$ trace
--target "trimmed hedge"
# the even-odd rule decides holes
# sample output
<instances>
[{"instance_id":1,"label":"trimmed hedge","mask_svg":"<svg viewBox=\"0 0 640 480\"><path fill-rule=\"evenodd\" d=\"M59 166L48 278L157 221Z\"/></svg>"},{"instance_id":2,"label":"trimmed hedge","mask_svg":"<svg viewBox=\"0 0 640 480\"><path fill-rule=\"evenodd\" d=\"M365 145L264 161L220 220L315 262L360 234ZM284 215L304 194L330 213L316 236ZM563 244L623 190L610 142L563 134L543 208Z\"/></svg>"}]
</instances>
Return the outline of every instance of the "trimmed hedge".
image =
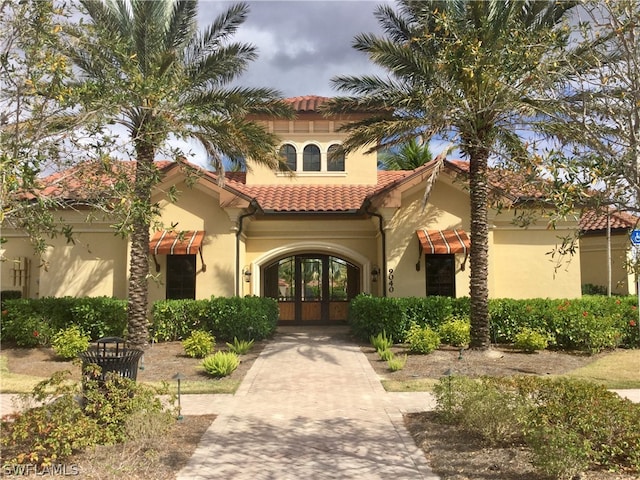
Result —
<instances>
[{"instance_id":1,"label":"trimmed hedge","mask_svg":"<svg viewBox=\"0 0 640 480\"><path fill-rule=\"evenodd\" d=\"M47 297L40 299L6 299L0 326L0 338L4 341L11 341L20 346L31 347L39 345L48 345L55 334L74 325L90 336L92 341L109 336L126 337L127 315L127 300L104 297ZM241 297L221 298L206 300L167 300L155 302L152 306L152 323L150 327L150 341L170 341L186 339L194 330L206 330L222 341L264 339L275 332L279 313L277 303L274 299L255 297Z\"/></svg>"},{"instance_id":2,"label":"trimmed hedge","mask_svg":"<svg viewBox=\"0 0 640 480\"><path fill-rule=\"evenodd\" d=\"M209 300L165 300L156 302L153 307L153 319L151 329L151 336L156 341L170 341L186 339L194 330L204 330L213 334L216 339L223 341L232 341L235 337L239 340L261 340L273 334L277 326L279 312L276 300L270 298L254 297L213 297Z\"/></svg>"},{"instance_id":3,"label":"trimmed hedge","mask_svg":"<svg viewBox=\"0 0 640 480\"><path fill-rule=\"evenodd\" d=\"M514 343L516 334L528 327L546 333L553 339L552 347L593 352L619 346L635 348L640 347L640 337L638 327L637 297L633 296L619 297L586 296L579 299L528 299L524 300L502 299L490 299L489 306L491 336L493 343ZM464 318L469 316L469 298L432 297L392 298L361 295L351 301L349 320L351 328L356 336L363 341L384 331L398 341L404 338L409 327L412 323L437 329L451 316Z\"/></svg>"},{"instance_id":4,"label":"trimmed hedge","mask_svg":"<svg viewBox=\"0 0 640 480\"><path fill-rule=\"evenodd\" d=\"M107 336L125 336L127 320L127 302L123 300L106 297L84 297L80 298L66 297L46 297L39 299L26 299L6 300L0 332L2 340L13 341L22 346L48 345L52 336L62 330L75 325L88 334L92 340Z\"/></svg>"}]
</instances>

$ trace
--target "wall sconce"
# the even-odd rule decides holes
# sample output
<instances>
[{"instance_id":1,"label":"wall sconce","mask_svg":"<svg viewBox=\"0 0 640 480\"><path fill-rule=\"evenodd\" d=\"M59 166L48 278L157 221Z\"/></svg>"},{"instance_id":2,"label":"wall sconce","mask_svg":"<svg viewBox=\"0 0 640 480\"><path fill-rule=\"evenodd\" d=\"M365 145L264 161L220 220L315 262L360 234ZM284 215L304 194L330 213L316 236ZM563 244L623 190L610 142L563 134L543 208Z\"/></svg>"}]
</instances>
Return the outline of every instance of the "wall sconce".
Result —
<instances>
[{"instance_id":1,"label":"wall sconce","mask_svg":"<svg viewBox=\"0 0 640 480\"><path fill-rule=\"evenodd\" d=\"M248 283L251 281L251 276L252 274L251 269L249 266L245 266L243 270L244 281Z\"/></svg>"},{"instance_id":2,"label":"wall sconce","mask_svg":"<svg viewBox=\"0 0 640 480\"><path fill-rule=\"evenodd\" d=\"M377 282L380 272L380 270L378 266L374 265L372 268L371 273L371 281L373 282Z\"/></svg>"}]
</instances>

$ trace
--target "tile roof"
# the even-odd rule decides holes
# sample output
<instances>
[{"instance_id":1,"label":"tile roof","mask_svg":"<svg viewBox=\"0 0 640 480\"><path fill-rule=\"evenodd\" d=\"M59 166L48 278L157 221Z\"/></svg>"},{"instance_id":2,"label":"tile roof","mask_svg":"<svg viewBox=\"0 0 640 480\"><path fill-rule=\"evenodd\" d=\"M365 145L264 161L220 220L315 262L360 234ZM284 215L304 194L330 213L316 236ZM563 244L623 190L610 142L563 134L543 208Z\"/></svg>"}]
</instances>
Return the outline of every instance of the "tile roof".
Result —
<instances>
[{"instance_id":1,"label":"tile roof","mask_svg":"<svg viewBox=\"0 0 640 480\"><path fill-rule=\"evenodd\" d=\"M508 197L513 201L542 200L547 196L545 190L549 185L540 177L529 177L522 173L513 171L507 169L489 168L488 173L488 178L490 183L494 190L493 194L503 195ZM469 170L469 162L461 160L452 160L447 162L450 166L468 176ZM540 181L533 181L536 178Z\"/></svg>"},{"instance_id":2,"label":"tile roof","mask_svg":"<svg viewBox=\"0 0 640 480\"><path fill-rule=\"evenodd\" d=\"M378 174L378 181L376 185L325 185L321 184L303 185L282 184L278 185L245 185L243 177L235 173L227 177L227 185L247 196L254 198L263 211L276 213L341 213L355 211L361 208L367 198L383 188L407 176L410 172L401 171L387 172L381 170Z\"/></svg>"},{"instance_id":3,"label":"tile roof","mask_svg":"<svg viewBox=\"0 0 640 480\"><path fill-rule=\"evenodd\" d=\"M284 99L285 102L290 104L295 111L299 113L314 112L318 112L320 106L328 102L331 98L326 97L311 95L301 96Z\"/></svg>"},{"instance_id":4,"label":"tile roof","mask_svg":"<svg viewBox=\"0 0 640 480\"><path fill-rule=\"evenodd\" d=\"M605 230L607 227L607 217L606 212L592 211L584 212L581 218L579 224L580 229L584 232ZM610 224L612 229L624 229L626 230L635 228L640 219L628 213L611 210L610 217Z\"/></svg>"},{"instance_id":5,"label":"tile roof","mask_svg":"<svg viewBox=\"0 0 640 480\"><path fill-rule=\"evenodd\" d=\"M94 161L86 161L63 171L52 174L39 180L40 189L36 191L38 196L69 200L85 200L99 196L104 196L106 191L114 187L116 183L124 177L129 181L133 181L136 162L130 161L112 161L108 162ZM161 170L174 163L170 161L155 161L156 167ZM34 194L28 194L27 198L34 198Z\"/></svg>"}]
</instances>

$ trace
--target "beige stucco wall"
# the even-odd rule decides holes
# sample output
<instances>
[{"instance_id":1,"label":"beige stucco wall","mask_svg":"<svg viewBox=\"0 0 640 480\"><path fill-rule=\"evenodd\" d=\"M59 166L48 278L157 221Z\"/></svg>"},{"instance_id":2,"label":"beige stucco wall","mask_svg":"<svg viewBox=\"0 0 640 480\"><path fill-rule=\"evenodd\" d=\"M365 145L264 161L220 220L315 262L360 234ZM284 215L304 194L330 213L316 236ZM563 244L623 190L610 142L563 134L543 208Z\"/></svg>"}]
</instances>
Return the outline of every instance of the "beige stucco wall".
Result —
<instances>
[{"instance_id":1,"label":"beige stucco wall","mask_svg":"<svg viewBox=\"0 0 640 480\"><path fill-rule=\"evenodd\" d=\"M316 253L327 254L343 258L361 267L361 284L363 291L369 292L376 289L377 285L371 281L370 272L372 266L376 264L379 241L379 234L376 224L369 219L321 220L308 219L290 219L268 220L253 219L248 221L243 239L241 258L243 268L248 265L252 270L251 283L243 282L243 294L251 294L260 295L262 291L261 269L278 259L299 253Z\"/></svg>"},{"instance_id":2,"label":"beige stucco wall","mask_svg":"<svg viewBox=\"0 0 640 480\"><path fill-rule=\"evenodd\" d=\"M606 235L590 235L580 238L580 257L582 284L591 284L607 288L608 279L607 264L607 244ZM626 233L611 236L611 241L612 293L625 295L635 293L634 277L626 270L627 256L630 246L629 237Z\"/></svg>"},{"instance_id":3,"label":"beige stucco wall","mask_svg":"<svg viewBox=\"0 0 640 480\"><path fill-rule=\"evenodd\" d=\"M65 211L58 214L72 227L74 234L74 243L69 243L61 236L47 240L48 247L41 257L35 256L33 248L23 233L4 231L2 235L9 239L4 246L7 262L2 262L2 289L14 289L12 278L13 274L11 266L12 260L18 257L25 257L31 259L30 282L28 290L23 291L23 295L34 298L52 296L113 296L122 298L126 297L126 263L127 241L116 235L109 226L111 222L107 219L97 218L88 223L86 212Z\"/></svg>"},{"instance_id":4,"label":"beige stucco wall","mask_svg":"<svg viewBox=\"0 0 640 480\"><path fill-rule=\"evenodd\" d=\"M40 272L40 259L34 255L33 247L26 237L18 232L8 231L4 228L2 235L7 241L0 249L0 290L16 290L22 292L23 297L32 297L37 296ZM14 283L14 261L17 268L17 262L24 258L29 261L28 280L24 281L24 286L21 286L16 274L16 280Z\"/></svg>"},{"instance_id":5,"label":"beige stucco wall","mask_svg":"<svg viewBox=\"0 0 640 480\"><path fill-rule=\"evenodd\" d=\"M423 209L424 184L407 191L403 196L401 208L394 212L388 211L386 216L392 215L386 222L387 260L387 295L394 297L416 296L421 297L426 295L426 287L424 253L419 254L419 244L415 231L420 228L431 229L463 229L469 233L469 224L462 219L469 219L469 210L468 195L452 184L443 176L431 190L427 207ZM463 270L464 254L456 254L456 297L469 296L469 264L468 259ZM389 291L389 269L393 269L393 292ZM416 271L416 264L420 260L420 270Z\"/></svg>"},{"instance_id":6,"label":"beige stucco wall","mask_svg":"<svg viewBox=\"0 0 640 480\"><path fill-rule=\"evenodd\" d=\"M327 149L334 144L342 144L346 134L334 131L343 123L324 119L305 119L263 122L268 129L279 136L281 140L280 146L286 143L292 144L296 149L298 157L298 170L295 175L276 172L266 167L251 162L251 171L247 172L246 181L247 185L266 184L356 184L375 185L377 181L377 154L365 154L366 148L362 148L349 153L345 159L345 172L327 172ZM309 144L313 144L319 147L321 154L321 172L302 172L303 148Z\"/></svg>"},{"instance_id":7,"label":"beige stucco wall","mask_svg":"<svg viewBox=\"0 0 640 480\"><path fill-rule=\"evenodd\" d=\"M44 255L44 259L47 263L47 269L40 269L40 281L39 296L63 296L67 295L76 297L87 296L113 296L121 298L126 297L127 285L127 270L123 260L126 256L127 246L127 241L109 231L92 232L85 231L76 233L74 245L67 244L65 240L58 238L51 242L51 246ZM86 228L91 229L90 223Z\"/></svg>"},{"instance_id":8,"label":"beige stucco wall","mask_svg":"<svg viewBox=\"0 0 640 480\"><path fill-rule=\"evenodd\" d=\"M546 223L541 218L540 225L533 225L526 228L521 228L511 224L512 214L507 211L494 219L492 231L489 256L490 296L494 298L576 298L581 296L580 271L580 263L578 255L552 258L549 253L558 247L561 242L561 238L572 234L576 224L569 224L561 226L557 229L546 228Z\"/></svg>"},{"instance_id":9,"label":"beige stucco wall","mask_svg":"<svg viewBox=\"0 0 640 480\"><path fill-rule=\"evenodd\" d=\"M176 185L180 193L175 204L168 201L161 196L153 199L159 203L163 225L169 229L173 224L176 231L205 230L205 236L202 248L202 256L207 269L203 272L200 254L196 258L196 299L205 299L213 296L231 296L235 294L235 234L232 228L235 224L219 205L219 200L213 192L198 187L190 188L182 182ZM155 257L160 267L160 272L154 274L154 279L150 282L149 295L150 303L165 298L166 286L165 282L166 262L166 255L159 255ZM153 259L151 259L152 274L155 270Z\"/></svg>"},{"instance_id":10,"label":"beige stucco wall","mask_svg":"<svg viewBox=\"0 0 640 480\"><path fill-rule=\"evenodd\" d=\"M544 220L541 227L520 228L512 225L513 212L507 211L499 214L494 212L490 215L489 248L489 296L493 298L509 297L514 298L573 298L581 296L580 281L580 263L578 257L563 265L558 270L554 270L554 264L546 253L556 247L558 237L572 232L576 224L563 225L559 230L547 229ZM423 185L414 187L403 194L401 207L396 211L388 208L387 237L387 269L393 269L393 292L388 292L388 296L424 296L426 292L424 264L424 254L419 256L418 241L415 232L418 228L433 229L452 229L461 228L470 234L469 194L442 174L431 192L427 207L422 210ZM456 297L469 296L470 261L461 254L456 254ZM420 271L415 270L419 259Z\"/></svg>"}]
</instances>

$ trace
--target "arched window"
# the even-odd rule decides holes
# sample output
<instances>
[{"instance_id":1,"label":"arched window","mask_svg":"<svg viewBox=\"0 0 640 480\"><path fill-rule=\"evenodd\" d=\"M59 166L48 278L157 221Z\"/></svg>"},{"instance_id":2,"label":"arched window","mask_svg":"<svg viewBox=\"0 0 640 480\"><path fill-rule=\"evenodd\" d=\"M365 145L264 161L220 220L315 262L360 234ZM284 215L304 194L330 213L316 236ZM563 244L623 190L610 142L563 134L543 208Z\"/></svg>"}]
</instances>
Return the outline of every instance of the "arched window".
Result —
<instances>
[{"instance_id":1,"label":"arched window","mask_svg":"<svg viewBox=\"0 0 640 480\"><path fill-rule=\"evenodd\" d=\"M303 151L303 171L321 171L321 160L320 149L315 145L307 145Z\"/></svg>"},{"instance_id":2,"label":"arched window","mask_svg":"<svg viewBox=\"0 0 640 480\"><path fill-rule=\"evenodd\" d=\"M280 155L283 159L289 169L296 172L297 164L297 155L296 150L294 146L289 144L284 144L280 149Z\"/></svg>"},{"instance_id":3,"label":"arched window","mask_svg":"<svg viewBox=\"0 0 640 480\"><path fill-rule=\"evenodd\" d=\"M344 151L341 145L337 144L333 144L328 148L327 155L327 171L345 171L345 156Z\"/></svg>"}]
</instances>

